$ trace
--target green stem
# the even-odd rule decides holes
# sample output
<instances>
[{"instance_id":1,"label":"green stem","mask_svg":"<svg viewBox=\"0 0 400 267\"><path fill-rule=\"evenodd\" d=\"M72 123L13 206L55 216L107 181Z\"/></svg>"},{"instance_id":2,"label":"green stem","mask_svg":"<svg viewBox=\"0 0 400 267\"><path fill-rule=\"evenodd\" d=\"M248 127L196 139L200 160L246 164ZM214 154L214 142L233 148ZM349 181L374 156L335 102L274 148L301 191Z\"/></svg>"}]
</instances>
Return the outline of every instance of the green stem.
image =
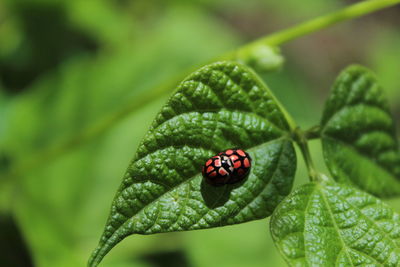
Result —
<instances>
[{"instance_id":1,"label":"green stem","mask_svg":"<svg viewBox=\"0 0 400 267\"><path fill-rule=\"evenodd\" d=\"M320 138L321 126L319 125L315 125L317 126L314 126L304 132L305 137L307 140L318 139Z\"/></svg>"},{"instance_id":2,"label":"green stem","mask_svg":"<svg viewBox=\"0 0 400 267\"><path fill-rule=\"evenodd\" d=\"M320 175L316 169L312 159L308 144L308 141L306 137L306 132L303 132L300 128L296 128L294 132L293 133L293 139L296 143L300 149L304 159L306 165L310 180L315 182L319 182L323 180Z\"/></svg>"},{"instance_id":3,"label":"green stem","mask_svg":"<svg viewBox=\"0 0 400 267\"><path fill-rule=\"evenodd\" d=\"M368 0L350 6L341 10L325 15L316 18L284 30L272 34L254 41L240 48L240 50L246 50L261 44L273 46L279 46L287 42L312 33L316 32L334 25L341 22L357 18L400 3L400 0Z\"/></svg>"},{"instance_id":4,"label":"green stem","mask_svg":"<svg viewBox=\"0 0 400 267\"><path fill-rule=\"evenodd\" d=\"M52 145L35 154L33 158L23 159L12 167L12 174L20 174L43 164L59 156L84 143L97 137L136 110L153 100L155 96L165 95L171 92L171 84L176 85L181 79L183 75L179 79L174 79L166 86L162 86L155 90L149 90L148 93L141 97L136 97L129 105L98 122L88 127L81 132L69 139L54 145ZM244 50L251 49L255 46L262 44L274 46L278 46L289 41L306 35L329 27L340 22L356 18L400 3L400 0L369 0L348 7L341 10L309 21L264 37L241 47L234 51L217 58L215 60L235 60L237 53Z\"/></svg>"}]
</instances>

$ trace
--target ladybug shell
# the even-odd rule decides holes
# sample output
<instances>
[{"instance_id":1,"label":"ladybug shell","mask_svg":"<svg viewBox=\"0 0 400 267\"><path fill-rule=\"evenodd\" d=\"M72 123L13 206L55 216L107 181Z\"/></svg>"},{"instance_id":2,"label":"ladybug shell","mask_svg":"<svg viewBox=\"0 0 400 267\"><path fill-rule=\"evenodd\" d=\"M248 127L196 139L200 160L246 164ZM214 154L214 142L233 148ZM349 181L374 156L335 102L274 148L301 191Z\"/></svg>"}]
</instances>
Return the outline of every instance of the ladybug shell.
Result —
<instances>
[{"instance_id":1,"label":"ladybug shell","mask_svg":"<svg viewBox=\"0 0 400 267\"><path fill-rule=\"evenodd\" d=\"M225 151L218 154L221 155L225 155L229 157L233 165L234 169L234 170L231 175L231 177L228 181L228 183L235 183L240 181L244 179L249 173L249 171L251 167L251 158L248 153L241 149L228 149Z\"/></svg>"},{"instance_id":2,"label":"ladybug shell","mask_svg":"<svg viewBox=\"0 0 400 267\"><path fill-rule=\"evenodd\" d=\"M202 169L202 174L206 181L210 184L216 186L220 186L225 184L229 181L234 170L233 164L228 156L221 154L223 155L218 155L214 156L207 160L205 164Z\"/></svg>"}]
</instances>

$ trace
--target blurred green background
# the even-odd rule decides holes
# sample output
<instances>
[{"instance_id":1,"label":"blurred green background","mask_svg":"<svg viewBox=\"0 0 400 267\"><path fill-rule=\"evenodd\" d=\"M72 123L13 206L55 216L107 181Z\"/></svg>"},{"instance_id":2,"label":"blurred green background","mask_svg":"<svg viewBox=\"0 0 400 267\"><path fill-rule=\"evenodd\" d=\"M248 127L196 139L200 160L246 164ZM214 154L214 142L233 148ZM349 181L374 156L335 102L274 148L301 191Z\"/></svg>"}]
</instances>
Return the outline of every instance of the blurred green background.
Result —
<instances>
[{"instance_id":1,"label":"blurred green background","mask_svg":"<svg viewBox=\"0 0 400 267\"><path fill-rule=\"evenodd\" d=\"M111 202L127 166L152 119L167 97L164 88L173 89L177 77L227 51L266 34L343 7L356 1L286 0L219 0L136 0L1 0L0 8L0 266L24 266L57 267L84 266L92 250L97 244L108 214ZM398 124L400 112L400 7L396 7L293 41L281 48L287 62L280 72L262 76L266 82L302 127L307 128L318 123L324 100L337 73L349 63L362 63L375 71L388 94ZM108 254L100 266L180 266L187 267L286 266L272 243L267 219L239 225L209 230L129 237ZM312 141L312 149L320 169L325 170L318 141ZM300 157L295 185L303 183L308 179ZM390 200L393 206L400 211L400 201Z\"/></svg>"}]
</instances>

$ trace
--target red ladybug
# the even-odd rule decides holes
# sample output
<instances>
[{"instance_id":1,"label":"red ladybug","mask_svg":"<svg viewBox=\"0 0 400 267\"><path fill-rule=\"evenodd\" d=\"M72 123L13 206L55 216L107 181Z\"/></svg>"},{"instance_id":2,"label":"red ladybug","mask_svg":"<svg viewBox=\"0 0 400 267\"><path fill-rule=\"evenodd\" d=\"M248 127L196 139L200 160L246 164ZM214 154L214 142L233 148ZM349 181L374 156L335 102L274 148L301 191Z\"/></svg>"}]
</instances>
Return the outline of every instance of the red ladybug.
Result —
<instances>
[{"instance_id":1,"label":"red ladybug","mask_svg":"<svg viewBox=\"0 0 400 267\"><path fill-rule=\"evenodd\" d=\"M248 175L251 165L251 159L248 153L241 149L229 149L225 151L218 154L218 155L208 159L203 167L202 172L203 176L208 183L215 186L219 186L227 184L231 184L236 183L244 179Z\"/></svg>"}]
</instances>

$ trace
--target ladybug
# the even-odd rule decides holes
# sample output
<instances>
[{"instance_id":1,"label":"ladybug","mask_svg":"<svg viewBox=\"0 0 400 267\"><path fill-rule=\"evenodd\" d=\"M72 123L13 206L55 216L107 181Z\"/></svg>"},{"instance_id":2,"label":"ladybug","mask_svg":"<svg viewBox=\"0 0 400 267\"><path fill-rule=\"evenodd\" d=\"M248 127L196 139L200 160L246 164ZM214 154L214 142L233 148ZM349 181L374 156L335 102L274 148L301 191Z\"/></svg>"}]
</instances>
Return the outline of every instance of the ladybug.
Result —
<instances>
[{"instance_id":1,"label":"ladybug","mask_svg":"<svg viewBox=\"0 0 400 267\"><path fill-rule=\"evenodd\" d=\"M215 186L219 186L227 184L231 184L236 183L242 180L248 175L251 165L251 159L248 153L241 149L229 149L221 153L208 159L202 169L203 176L208 183Z\"/></svg>"},{"instance_id":2,"label":"ladybug","mask_svg":"<svg viewBox=\"0 0 400 267\"><path fill-rule=\"evenodd\" d=\"M231 160L233 164L234 170L228 183L235 183L240 181L244 179L249 173L249 171L251 167L251 158L248 153L241 149L228 149L225 151L218 154L223 154L229 157Z\"/></svg>"},{"instance_id":3,"label":"ladybug","mask_svg":"<svg viewBox=\"0 0 400 267\"><path fill-rule=\"evenodd\" d=\"M217 186L223 185L227 183L234 170L233 164L231 160L228 156L222 154L214 156L207 160L205 164L202 169L202 173L207 182L212 185Z\"/></svg>"}]
</instances>

